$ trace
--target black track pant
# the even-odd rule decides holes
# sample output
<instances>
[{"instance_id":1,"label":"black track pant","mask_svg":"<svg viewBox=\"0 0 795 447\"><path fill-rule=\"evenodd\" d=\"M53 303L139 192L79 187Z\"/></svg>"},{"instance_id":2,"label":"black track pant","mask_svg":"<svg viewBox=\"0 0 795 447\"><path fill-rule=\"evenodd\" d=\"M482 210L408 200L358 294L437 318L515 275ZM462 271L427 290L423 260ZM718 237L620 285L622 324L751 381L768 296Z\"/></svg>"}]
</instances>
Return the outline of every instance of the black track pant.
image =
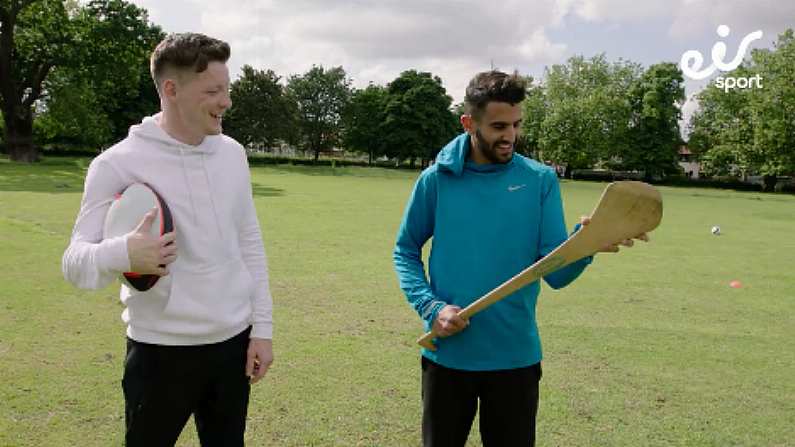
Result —
<instances>
[{"instance_id":1,"label":"black track pant","mask_svg":"<svg viewBox=\"0 0 795 447\"><path fill-rule=\"evenodd\" d=\"M122 382L125 400L126 432L126 446L131 447L144 446L148 447L173 446L189 418L193 413L201 445L205 447L224 446L243 446L250 385L245 373L246 354L249 342L249 329L232 338L216 344L192 346L166 346L147 344L128 339L124 376Z\"/></svg>"},{"instance_id":2,"label":"black track pant","mask_svg":"<svg viewBox=\"0 0 795 447\"><path fill-rule=\"evenodd\" d=\"M480 402L480 433L484 447L520 447L535 446L535 422L538 405L539 383L542 374L540 363L523 368L492 371L463 371L444 367L422 357L422 385L423 415L422 424L423 446L428 447L464 447L474 418Z\"/></svg>"}]
</instances>

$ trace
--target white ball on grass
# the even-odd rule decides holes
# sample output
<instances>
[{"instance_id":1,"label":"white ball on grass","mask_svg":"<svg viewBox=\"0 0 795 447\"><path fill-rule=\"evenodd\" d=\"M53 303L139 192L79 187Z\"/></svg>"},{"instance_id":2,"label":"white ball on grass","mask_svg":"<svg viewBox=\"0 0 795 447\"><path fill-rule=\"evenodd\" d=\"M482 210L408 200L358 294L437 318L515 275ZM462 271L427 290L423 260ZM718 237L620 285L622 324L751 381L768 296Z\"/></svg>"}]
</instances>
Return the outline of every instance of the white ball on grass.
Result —
<instances>
[{"instance_id":1,"label":"white ball on grass","mask_svg":"<svg viewBox=\"0 0 795 447\"><path fill-rule=\"evenodd\" d=\"M719 226L718 227L717 225L712 227L711 232L714 235L720 235L721 230Z\"/></svg>"}]
</instances>

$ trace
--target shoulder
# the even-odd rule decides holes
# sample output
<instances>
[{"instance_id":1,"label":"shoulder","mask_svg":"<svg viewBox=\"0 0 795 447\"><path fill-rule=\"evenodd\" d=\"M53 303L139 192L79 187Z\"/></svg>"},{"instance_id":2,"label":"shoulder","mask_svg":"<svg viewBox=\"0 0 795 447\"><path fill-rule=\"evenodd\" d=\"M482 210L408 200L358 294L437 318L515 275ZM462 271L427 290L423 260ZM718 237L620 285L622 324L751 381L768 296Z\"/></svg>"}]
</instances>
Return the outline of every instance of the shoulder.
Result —
<instances>
[{"instance_id":1,"label":"shoulder","mask_svg":"<svg viewBox=\"0 0 795 447\"><path fill-rule=\"evenodd\" d=\"M126 161L130 157L134 155L136 145L132 142L130 137L127 137L108 148L103 151L91 161L90 166L96 168L100 166L108 166L113 169L117 169L127 164Z\"/></svg>"},{"instance_id":2,"label":"shoulder","mask_svg":"<svg viewBox=\"0 0 795 447\"><path fill-rule=\"evenodd\" d=\"M514 154L514 162L517 167L523 171L529 174L543 178L557 178L555 170L551 167L522 155L518 154Z\"/></svg>"},{"instance_id":3,"label":"shoulder","mask_svg":"<svg viewBox=\"0 0 795 447\"><path fill-rule=\"evenodd\" d=\"M219 144L225 148L234 148L240 152L245 153L245 149L243 145L233 138L225 134L218 135L219 140Z\"/></svg>"},{"instance_id":4,"label":"shoulder","mask_svg":"<svg viewBox=\"0 0 795 447\"><path fill-rule=\"evenodd\" d=\"M419 175L416 180L417 188L421 188L426 190L431 189L435 189L437 184L438 178L443 174L444 170L440 170L438 164L433 164L423 170Z\"/></svg>"},{"instance_id":5,"label":"shoulder","mask_svg":"<svg viewBox=\"0 0 795 447\"><path fill-rule=\"evenodd\" d=\"M221 134L214 137L213 150L216 159L230 168L232 164L235 168L248 168L248 155L244 146L231 137Z\"/></svg>"},{"instance_id":6,"label":"shoulder","mask_svg":"<svg viewBox=\"0 0 795 447\"><path fill-rule=\"evenodd\" d=\"M247 152L244 146L237 141L233 138L224 134L221 134L216 137L217 141L218 148L226 153L232 153L239 157L247 158Z\"/></svg>"},{"instance_id":7,"label":"shoulder","mask_svg":"<svg viewBox=\"0 0 795 447\"><path fill-rule=\"evenodd\" d=\"M426 181L430 179L434 179L440 175L439 166L435 163L422 170L418 178L424 181Z\"/></svg>"}]
</instances>

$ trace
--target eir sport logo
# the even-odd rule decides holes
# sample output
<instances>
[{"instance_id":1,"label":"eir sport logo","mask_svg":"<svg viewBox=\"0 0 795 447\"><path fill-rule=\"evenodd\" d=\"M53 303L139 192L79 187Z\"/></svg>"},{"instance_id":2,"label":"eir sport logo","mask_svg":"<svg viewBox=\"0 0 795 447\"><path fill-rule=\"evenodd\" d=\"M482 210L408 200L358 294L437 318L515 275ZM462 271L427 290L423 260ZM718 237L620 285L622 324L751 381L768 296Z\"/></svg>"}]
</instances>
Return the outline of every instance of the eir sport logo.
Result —
<instances>
[{"instance_id":1,"label":"eir sport logo","mask_svg":"<svg viewBox=\"0 0 795 447\"><path fill-rule=\"evenodd\" d=\"M684 75L695 80L701 80L710 76L717 70L728 72L737 68L742 62L751 42L762 38L763 34L761 29L748 34L742 39L737 54L729 63L723 61L727 51L727 45L722 41L716 42L711 51L712 64L703 69L704 57L698 50L687 50L680 59L680 67ZM760 74L750 77L726 77L720 76L715 79L715 86L725 92L735 88L762 88L762 78ZM717 29L717 34L724 38L730 34L730 28L726 25L720 25Z\"/></svg>"}]
</instances>

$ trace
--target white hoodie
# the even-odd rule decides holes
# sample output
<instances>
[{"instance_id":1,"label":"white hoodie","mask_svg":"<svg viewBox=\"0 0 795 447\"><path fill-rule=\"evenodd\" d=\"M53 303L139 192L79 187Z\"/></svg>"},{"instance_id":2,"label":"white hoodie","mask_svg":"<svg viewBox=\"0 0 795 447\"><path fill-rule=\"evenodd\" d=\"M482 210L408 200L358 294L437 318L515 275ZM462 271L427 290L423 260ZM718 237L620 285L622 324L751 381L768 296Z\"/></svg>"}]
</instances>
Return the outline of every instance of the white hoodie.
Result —
<instances>
[{"instance_id":1,"label":"white hoodie","mask_svg":"<svg viewBox=\"0 0 795 447\"><path fill-rule=\"evenodd\" d=\"M266 260L260 229L253 202L249 171L245 151L241 145L225 135L206 136L200 145L193 146L182 143L169 136L158 124L159 116L155 115L130 128L129 136L91 161L86 177L83 198L70 243L63 256L62 267L65 278L79 288L102 289L130 268L125 236L102 240L102 229L106 214L115 195L133 183L147 183L162 196L172 213L176 234L178 258L169 267L170 274L159 279L154 287L144 293L123 285L119 296L126 307L122 314L130 338L141 342L165 345L189 345L215 343L228 339L252 325L251 337L271 339L272 335L272 299L270 294Z\"/></svg>"}]
</instances>

